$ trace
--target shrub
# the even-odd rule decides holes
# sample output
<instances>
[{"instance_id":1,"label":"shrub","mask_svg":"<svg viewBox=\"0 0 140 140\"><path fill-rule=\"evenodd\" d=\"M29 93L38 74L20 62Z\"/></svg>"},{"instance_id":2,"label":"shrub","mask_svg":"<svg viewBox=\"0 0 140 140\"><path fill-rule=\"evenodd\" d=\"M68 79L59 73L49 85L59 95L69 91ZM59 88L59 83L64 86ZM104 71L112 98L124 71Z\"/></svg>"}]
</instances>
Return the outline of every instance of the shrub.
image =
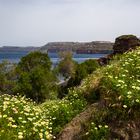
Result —
<instances>
[{"instance_id":1,"label":"shrub","mask_svg":"<svg viewBox=\"0 0 140 140\"><path fill-rule=\"evenodd\" d=\"M83 79L87 76L93 72L98 68L99 68L99 65L97 61L95 60L90 59L88 60L87 60L84 62L80 64L79 63L76 69L74 77L73 75L72 77L69 81L68 83L68 87L71 87L76 86L80 84L82 80Z\"/></svg>"},{"instance_id":2,"label":"shrub","mask_svg":"<svg viewBox=\"0 0 140 140\"><path fill-rule=\"evenodd\" d=\"M71 88L72 88L81 84L82 80L95 71L99 68L99 64L98 64L97 60L89 59L91 60L88 60L80 64L77 64L75 74L73 75L72 76L68 81L67 85L61 88L60 93L59 92L60 97L64 97L63 96L68 94L68 89ZM64 95L61 94L63 93Z\"/></svg>"},{"instance_id":3,"label":"shrub","mask_svg":"<svg viewBox=\"0 0 140 140\"><path fill-rule=\"evenodd\" d=\"M30 98L37 102L42 102L46 99L51 99L54 95L55 92L56 94L57 85L56 87L56 82L57 80L55 75L54 74L51 69L51 63L49 58L47 54L44 54L40 52L33 52L27 55L28 56L23 57L17 66L17 69L18 75L16 88L15 86L14 90L16 94L17 92L23 95L26 95L26 97ZM57 93L55 96L55 97L57 97ZM53 95L51 94L52 92L53 94Z\"/></svg>"},{"instance_id":4,"label":"shrub","mask_svg":"<svg viewBox=\"0 0 140 140\"><path fill-rule=\"evenodd\" d=\"M14 92L12 90L15 85L16 75L15 67L16 65L11 63L7 61L2 61L0 64L0 80L1 78L0 83L0 93L4 93L11 94Z\"/></svg>"},{"instance_id":5,"label":"shrub","mask_svg":"<svg viewBox=\"0 0 140 140\"><path fill-rule=\"evenodd\" d=\"M60 55L60 61L57 67L58 72L67 79L68 78L70 77L75 73L76 63L72 58L72 53L70 52L62 52L58 55Z\"/></svg>"}]
</instances>

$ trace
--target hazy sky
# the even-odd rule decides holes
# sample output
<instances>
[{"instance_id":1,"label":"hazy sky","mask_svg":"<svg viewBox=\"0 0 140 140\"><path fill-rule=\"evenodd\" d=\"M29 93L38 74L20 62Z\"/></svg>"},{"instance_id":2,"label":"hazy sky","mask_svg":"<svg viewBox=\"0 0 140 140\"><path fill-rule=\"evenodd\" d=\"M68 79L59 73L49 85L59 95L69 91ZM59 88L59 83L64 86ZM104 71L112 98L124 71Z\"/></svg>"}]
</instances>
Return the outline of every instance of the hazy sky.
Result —
<instances>
[{"instance_id":1,"label":"hazy sky","mask_svg":"<svg viewBox=\"0 0 140 140\"><path fill-rule=\"evenodd\" d=\"M124 34L134 34L140 37L140 0L0 0L0 46L7 45L14 45L27 46L31 45L36 46L42 46L48 42L57 41L83 41L104 40L113 41L118 36Z\"/></svg>"}]
</instances>

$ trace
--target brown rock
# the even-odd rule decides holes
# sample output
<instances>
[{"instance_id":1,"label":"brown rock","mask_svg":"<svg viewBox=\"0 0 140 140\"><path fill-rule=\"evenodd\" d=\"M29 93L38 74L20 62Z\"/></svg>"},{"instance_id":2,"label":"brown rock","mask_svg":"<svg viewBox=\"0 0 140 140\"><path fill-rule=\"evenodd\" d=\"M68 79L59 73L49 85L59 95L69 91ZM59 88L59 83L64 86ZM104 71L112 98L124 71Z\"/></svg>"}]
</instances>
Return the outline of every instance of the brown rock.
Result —
<instances>
[{"instance_id":1,"label":"brown rock","mask_svg":"<svg viewBox=\"0 0 140 140\"><path fill-rule=\"evenodd\" d=\"M123 53L133 49L136 49L137 46L140 46L140 41L136 36L132 35L123 35L121 36L117 38L116 37L115 43L113 47L114 52L112 53L117 54L123 54Z\"/></svg>"},{"instance_id":2,"label":"brown rock","mask_svg":"<svg viewBox=\"0 0 140 140\"><path fill-rule=\"evenodd\" d=\"M102 66L107 65L112 58L113 58L114 54L110 54L105 57L101 57L99 60L98 58L98 63Z\"/></svg>"}]
</instances>

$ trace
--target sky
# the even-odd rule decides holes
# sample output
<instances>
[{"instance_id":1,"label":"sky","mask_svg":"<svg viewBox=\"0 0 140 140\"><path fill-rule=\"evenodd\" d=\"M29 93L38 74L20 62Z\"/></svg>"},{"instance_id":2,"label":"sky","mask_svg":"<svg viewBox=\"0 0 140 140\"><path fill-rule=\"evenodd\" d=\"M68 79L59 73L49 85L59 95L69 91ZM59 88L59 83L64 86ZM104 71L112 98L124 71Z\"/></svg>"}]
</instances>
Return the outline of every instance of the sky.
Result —
<instances>
[{"instance_id":1,"label":"sky","mask_svg":"<svg viewBox=\"0 0 140 140\"><path fill-rule=\"evenodd\" d=\"M42 46L48 43L46 42L65 41L87 42L90 41L110 41L114 42L116 37L126 34L133 34L139 37L140 35L140 0L0 0L0 46L4 46L8 45L13 46Z\"/></svg>"}]
</instances>

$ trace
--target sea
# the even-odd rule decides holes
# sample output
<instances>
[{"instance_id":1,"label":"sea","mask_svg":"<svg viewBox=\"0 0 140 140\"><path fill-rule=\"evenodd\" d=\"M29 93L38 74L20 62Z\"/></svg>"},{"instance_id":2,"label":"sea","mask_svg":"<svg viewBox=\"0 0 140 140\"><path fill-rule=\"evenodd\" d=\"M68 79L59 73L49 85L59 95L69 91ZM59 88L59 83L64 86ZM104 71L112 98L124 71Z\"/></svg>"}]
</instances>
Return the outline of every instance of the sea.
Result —
<instances>
[{"instance_id":1,"label":"sea","mask_svg":"<svg viewBox=\"0 0 140 140\"><path fill-rule=\"evenodd\" d=\"M3 62L1 61L6 60L12 63L18 63L22 57L27 55L29 53L25 51L21 51L23 52L0 52L0 62ZM73 56L73 60L78 61L76 62L81 63L85 61L85 60L92 59L97 59L101 57L103 57L109 54L78 54L74 53ZM59 62L59 57L57 53L48 53L48 57L49 55L51 62L52 60L53 65L57 65Z\"/></svg>"}]
</instances>

